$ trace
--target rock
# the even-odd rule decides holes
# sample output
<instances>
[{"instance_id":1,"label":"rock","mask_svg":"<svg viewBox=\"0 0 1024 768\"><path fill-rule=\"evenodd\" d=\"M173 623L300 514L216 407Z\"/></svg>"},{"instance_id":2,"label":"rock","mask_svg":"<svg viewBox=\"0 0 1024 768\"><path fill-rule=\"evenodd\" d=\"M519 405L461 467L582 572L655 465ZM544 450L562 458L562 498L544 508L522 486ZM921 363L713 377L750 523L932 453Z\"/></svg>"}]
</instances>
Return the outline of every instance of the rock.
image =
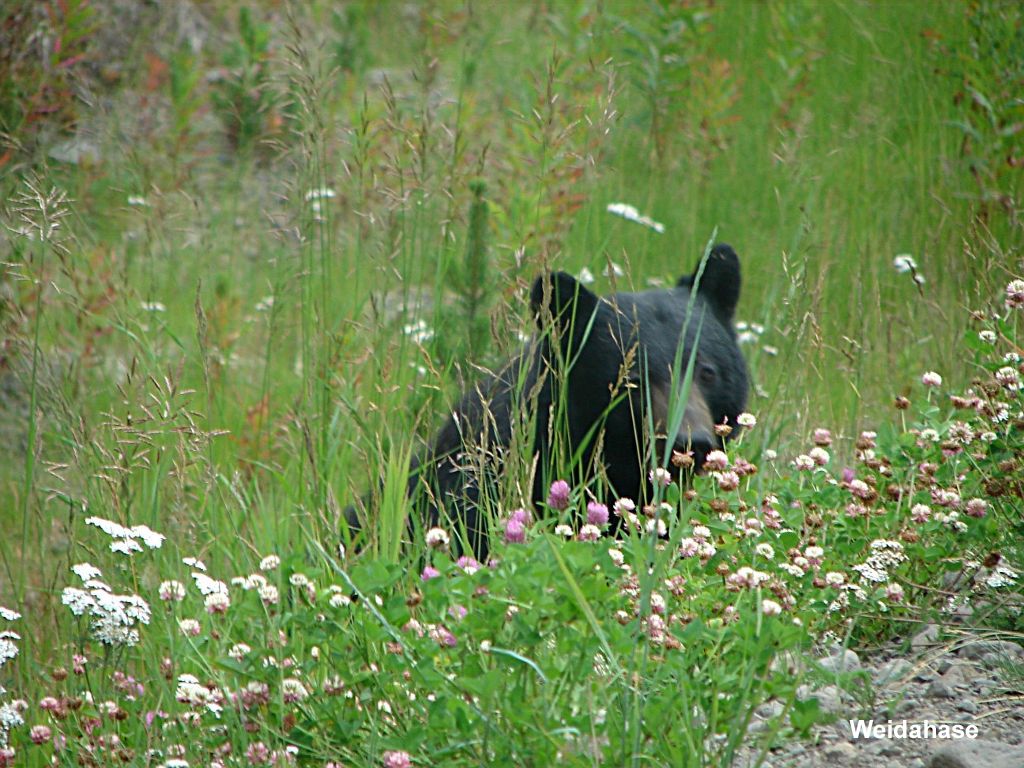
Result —
<instances>
[{"instance_id":1,"label":"rock","mask_svg":"<svg viewBox=\"0 0 1024 768\"><path fill-rule=\"evenodd\" d=\"M914 651L922 651L937 646L939 642L940 629L938 625L934 624L928 624L911 639L911 646Z\"/></svg>"},{"instance_id":2,"label":"rock","mask_svg":"<svg viewBox=\"0 0 1024 768\"><path fill-rule=\"evenodd\" d=\"M821 709L826 712L839 714L844 710L840 689L837 686L831 685L822 688L815 692L815 696L818 698Z\"/></svg>"},{"instance_id":3,"label":"rock","mask_svg":"<svg viewBox=\"0 0 1024 768\"><path fill-rule=\"evenodd\" d=\"M919 712L921 708L920 700L909 698L898 702L895 707L895 714L900 715L906 715Z\"/></svg>"},{"instance_id":4,"label":"rock","mask_svg":"<svg viewBox=\"0 0 1024 768\"><path fill-rule=\"evenodd\" d=\"M977 714L979 707L972 699L964 699L957 704L957 708L963 712L970 714Z\"/></svg>"},{"instance_id":5,"label":"rock","mask_svg":"<svg viewBox=\"0 0 1024 768\"><path fill-rule=\"evenodd\" d=\"M981 663L986 667L990 669L998 669L1011 662L1011 657L997 653L989 653L981 656Z\"/></svg>"},{"instance_id":6,"label":"rock","mask_svg":"<svg viewBox=\"0 0 1024 768\"><path fill-rule=\"evenodd\" d=\"M872 741L865 747L865 751L875 755L887 757L894 757L900 755L901 751L900 744L890 739L883 738Z\"/></svg>"},{"instance_id":7,"label":"rock","mask_svg":"<svg viewBox=\"0 0 1024 768\"><path fill-rule=\"evenodd\" d=\"M845 741L830 745L824 749L824 756L830 760L851 760L856 758L858 754L857 748L849 742Z\"/></svg>"},{"instance_id":8,"label":"rock","mask_svg":"<svg viewBox=\"0 0 1024 768\"><path fill-rule=\"evenodd\" d=\"M780 701L772 700L764 703L756 708L755 713L758 717L766 719L777 717L784 711L785 707Z\"/></svg>"},{"instance_id":9,"label":"rock","mask_svg":"<svg viewBox=\"0 0 1024 768\"><path fill-rule=\"evenodd\" d=\"M988 654L996 654L1003 661L1016 658L1024 653L1024 648L1014 642L1002 640L975 640L967 642L958 649L957 654L960 658L971 659L982 659Z\"/></svg>"},{"instance_id":10,"label":"rock","mask_svg":"<svg viewBox=\"0 0 1024 768\"><path fill-rule=\"evenodd\" d=\"M970 684L977 675L978 669L973 663L959 661L949 665L942 675L941 680L945 683L952 686L965 686Z\"/></svg>"},{"instance_id":11,"label":"rock","mask_svg":"<svg viewBox=\"0 0 1024 768\"><path fill-rule=\"evenodd\" d=\"M931 698L938 698L951 699L956 697L957 695L952 686L940 679L935 679L929 686L925 694Z\"/></svg>"},{"instance_id":12,"label":"rock","mask_svg":"<svg viewBox=\"0 0 1024 768\"><path fill-rule=\"evenodd\" d=\"M861 665L859 657L854 651L848 649L839 651L833 655L820 660L819 663L823 668L833 673L850 672L860 669Z\"/></svg>"},{"instance_id":13,"label":"rock","mask_svg":"<svg viewBox=\"0 0 1024 768\"><path fill-rule=\"evenodd\" d=\"M877 684L883 684L901 679L912 669L911 663L905 659L897 658L885 663L873 673L873 678Z\"/></svg>"},{"instance_id":14,"label":"rock","mask_svg":"<svg viewBox=\"0 0 1024 768\"><path fill-rule=\"evenodd\" d=\"M1024 764L1024 748L987 740L968 740L964 739L939 746L926 764L927 768L1011 768L1022 768Z\"/></svg>"}]
</instances>

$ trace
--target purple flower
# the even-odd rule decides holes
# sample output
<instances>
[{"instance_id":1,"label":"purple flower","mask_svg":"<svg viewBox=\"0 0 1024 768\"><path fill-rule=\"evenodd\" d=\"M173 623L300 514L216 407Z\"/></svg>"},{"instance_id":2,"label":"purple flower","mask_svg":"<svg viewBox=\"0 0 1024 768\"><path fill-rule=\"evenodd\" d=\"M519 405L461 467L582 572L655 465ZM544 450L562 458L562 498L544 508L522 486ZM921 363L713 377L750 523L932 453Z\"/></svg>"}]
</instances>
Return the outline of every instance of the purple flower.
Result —
<instances>
[{"instance_id":1,"label":"purple flower","mask_svg":"<svg viewBox=\"0 0 1024 768\"><path fill-rule=\"evenodd\" d=\"M848 484L852 482L855 477L855 473L853 469L848 467L843 469L842 474L842 482Z\"/></svg>"},{"instance_id":2,"label":"purple flower","mask_svg":"<svg viewBox=\"0 0 1024 768\"><path fill-rule=\"evenodd\" d=\"M512 520L516 520L524 526L528 526L531 521L531 515L529 511L523 508L519 508L511 512L509 519Z\"/></svg>"},{"instance_id":3,"label":"purple flower","mask_svg":"<svg viewBox=\"0 0 1024 768\"><path fill-rule=\"evenodd\" d=\"M429 633L430 637L441 647L453 647L457 645L457 640L454 634L444 626L437 625L430 628Z\"/></svg>"},{"instance_id":4,"label":"purple flower","mask_svg":"<svg viewBox=\"0 0 1024 768\"><path fill-rule=\"evenodd\" d=\"M433 567L434 566L427 565L423 570L421 574L421 580L426 581L440 576L441 575L440 571Z\"/></svg>"},{"instance_id":5,"label":"purple flower","mask_svg":"<svg viewBox=\"0 0 1024 768\"><path fill-rule=\"evenodd\" d=\"M411 756L406 751L389 751L384 753L383 758L383 762L384 768L408 768L412 765L411 760Z\"/></svg>"},{"instance_id":6,"label":"purple flower","mask_svg":"<svg viewBox=\"0 0 1024 768\"><path fill-rule=\"evenodd\" d=\"M563 511L568 508L571 490L569 484L564 480L556 480L551 484L547 504L553 509L557 511Z\"/></svg>"},{"instance_id":7,"label":"purple flower","mask_svg":"<svg viewBox=\"0 0 1024 768\"><path fill-rule=\"evenodd\" d=\"M986 516L988 504L985 500L978 498L971 498L966 504L966 515L977 518L982 518Z\"/></svg>"},{"instance_id":8,"label":"purple flower","mask_svg":"<svg viewBox=\"0 0 1024 768\"><path fill-rule=\"evenodd\" d=\"M506 521L504 534L506 543L517 544L525 543L525 527L519 519L513 517Z\"/></svg>"},{"instance_id":9,"label":"purple flower","mask_svg":"<svg viewBox=\"0 0 1024 768\"><path fill-rule=\"evenodd\" d=\"M606 505L595 501L592 501L587 504L587 522L592 525L603 527L608 523L609 516L609 512Z\"/></svg>"}]
</instances>

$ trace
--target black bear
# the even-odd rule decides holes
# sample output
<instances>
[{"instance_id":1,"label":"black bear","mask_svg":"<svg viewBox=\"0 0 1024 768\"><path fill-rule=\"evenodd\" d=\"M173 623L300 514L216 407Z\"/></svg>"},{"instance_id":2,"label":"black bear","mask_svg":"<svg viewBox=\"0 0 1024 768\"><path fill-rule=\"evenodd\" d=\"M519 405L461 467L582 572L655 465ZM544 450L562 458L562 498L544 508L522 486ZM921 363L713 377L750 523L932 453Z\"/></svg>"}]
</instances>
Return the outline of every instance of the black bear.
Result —
<instances>
[{"instance_id":1,"label":"black bear","mask_svg":"<svg viewBox=\"0 0 1024 768\"><path fill-rule=\"evenodd\" d=\"M483 560L488 550L488 516L485 512L517 429L524 425L533 479L530 495L535 506L545 500L554 452L591 477L599 474L609 502L623 496L639 502L648 495L648 469L661 462L668 439L674 449L691 452L698 469L709 452L723 444L714 427L722 423L737 429L736 418L745 408L749 384L746 364L740 352L732 322L740 291L740 261L731 247L721 244L714 246L691 275L683 276L673 288L599 297L563 271L538 278L531 289L531 304L540 332L513 361L463 396L438 434L428 454L413 462L408 492L429 527L440 524L454 533L459 547ZM677 428L667 436L674 387L679 389L696 344L690 392L684 410L675 409ZM351 530L359 527L353 510L346 516Z\"/></svg>"}]
</instances>

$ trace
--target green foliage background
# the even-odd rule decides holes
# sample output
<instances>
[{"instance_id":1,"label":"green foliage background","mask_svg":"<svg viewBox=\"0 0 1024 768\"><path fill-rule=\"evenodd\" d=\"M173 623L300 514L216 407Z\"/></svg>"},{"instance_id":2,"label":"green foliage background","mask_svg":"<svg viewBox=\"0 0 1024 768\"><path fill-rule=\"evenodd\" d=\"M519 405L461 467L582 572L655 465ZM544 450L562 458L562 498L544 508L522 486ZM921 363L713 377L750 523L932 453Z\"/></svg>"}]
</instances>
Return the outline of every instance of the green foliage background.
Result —
<instances>
[{"instance_id":1,"label":"green foliage background","mask_svg":"<svg viewBox=\"0 0 1024 768\"><path fill-rule=\"evenodd\" d=\"M0 117L5 134L0 194L6 201L0 375L4 380L0 521L3 529L1 589L41 604L74 550L83 510L169 529L221 558L300 545L302 532L336 531L338 510L401 465L460 388L513 351L529 328L524 289L542 269L591 270L600 291L672 279L691 269L712 232L740 251L746 276L740 318L766 328L748 349L765 444L793 451L816 425L828 424L845 438L888 418L883 407L928 368L957 383L972 377L961 343L968 310L1021 270L1021 13L1015 3L831 2L746 3L565 2L205 4L179 7L126 2L5 3L0 78ZM627 202L666 226L663 235L605 212L611 202ZM892 266L903 252L915 258L921 285ZM60 218L61 226L43 239L33 228L43 217ZM45 197L52 187L67 194L66 204ZM612 261L625 269L621 277L603 276Z\"/></svg>"}]
</instances>

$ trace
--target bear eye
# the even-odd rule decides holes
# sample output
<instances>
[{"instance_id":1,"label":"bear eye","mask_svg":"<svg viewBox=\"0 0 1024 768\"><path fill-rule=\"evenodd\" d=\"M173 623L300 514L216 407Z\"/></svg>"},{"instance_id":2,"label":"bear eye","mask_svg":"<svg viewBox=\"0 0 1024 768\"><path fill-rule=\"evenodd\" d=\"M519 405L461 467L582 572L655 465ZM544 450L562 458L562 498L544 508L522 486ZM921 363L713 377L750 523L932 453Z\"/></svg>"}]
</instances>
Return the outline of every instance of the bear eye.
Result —
<instances>
[{"instance_id":1,"label":"bear eye","mask_svg":"<svg viewBox=\"0 0 1024 768\"><path fill-rule=\"evenodd\" d=\"M705 384L713 384L717 378L717 372L714 366L705 363L700 365L698 371L698 376L700 381Z\"/></svg>"}]
</instances>

